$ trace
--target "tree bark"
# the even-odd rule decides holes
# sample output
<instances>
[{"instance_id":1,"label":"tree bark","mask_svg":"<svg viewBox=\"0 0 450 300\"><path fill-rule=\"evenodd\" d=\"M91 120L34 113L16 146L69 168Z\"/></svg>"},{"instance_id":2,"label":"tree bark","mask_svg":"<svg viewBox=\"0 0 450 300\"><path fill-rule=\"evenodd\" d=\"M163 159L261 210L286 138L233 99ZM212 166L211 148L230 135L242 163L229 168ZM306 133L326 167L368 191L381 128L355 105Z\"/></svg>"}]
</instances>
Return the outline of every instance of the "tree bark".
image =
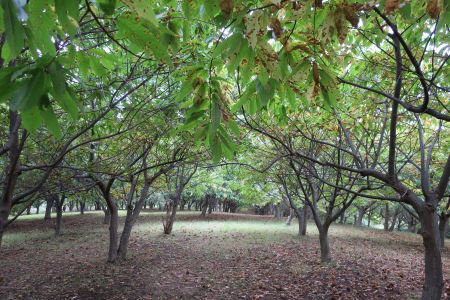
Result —
<instances>
[{"instance_id":1,"label":"tree bark","mask_svg":"<svg viewBox=\"0 0 450 300\"><path fill-rule=\"evenodd\" d=\"M109 243L108 258L108 262L115 262L117 258L118 250L118 210L116 205L109 195L106 200L107 200L109 215L110 215L109 226Z\"/></svg>"},{"instance_id":2,"label":"tree bark","mask_svg":"<svg viewBox=\"0 0 450 300\"><path fill-rule=\"evenodd\" d=\"M201 217L205 217L206 215L207 210L209 202L209 195L206 195L204 200L203 203L202 208Z\"/></svg>"},{"instance_id":3,"label":"tree bark","mask_svg":"<svg viewBox=\"0 0 450 300\"><path fill-rule=\"evenodd\" d=\"M365 209L363 208L358 208L358 214L356 220L355 225L359 226L363 226L362 225L363 218L365 214Z\"/></svg>"},{"instance_id":4,"label":"tree bark","mask_svg":"<svg viewBox=\"0 0 450 300\"><path fill-rule=\"evenodd\" d=\"M124 227L121 235L119 244L118 249L118 258L122 260L126 258L129 242L129 237L130 239L132 229L141 211L147 197L150 186L150 183L145 183L140 195L139 199L136 203L134 209L131 202L127 207L127 215L125 221Z\"/></svg>"},{"instance_id":5,"label":"tree bark","mask_svg":"<svg viewBox=\"0 0 450 300\"><path fill-rule=\"evenodd\" d=\"M61 232L62 218L63 206L65 198L65 195L63 194L60 199L59 196L55 194L53 196L54 201L53 202L55 206L56 210L56 214L55 231L55 236L60 236Z\"/></svg>"},{"instance_id":6,"label":"tree bark","mask_svg":"<svg viewBox=\"0 0 450 300\"><path fill-rule=\"evenodd\" d=\"M445 247L445 240L447 232L448 226L448 222L449 218L446 214L446 212L443 212L439 217L439 229L440 241L440 245L441 249L444 249Z\"/></svg>"},{"instance_id":7,"label":"tree bark","mask_svg":"<svg viewBox=\"0 0 450 300\"><path fill-rule=\"evenodd\" d=\"M346 220L345 216L345 212L341 214L339 218L339 223L341 224L345 224L345 220Z\"/></svg>"},{"instance_id":8,"label":"tree bark","mask_svg":"<svg viewBox=\"0 0 450 300\"><path fill-rule=\"evenodd\" d=\"M331 261L331 257L329 244L328 237L328 229L330 229L326 226L322 226L322 227L323 228L319 229L320 252L321 250L321 262L326 263L330 262Z\"/></svg>"},{"instance_id":9,"label":"tree bark","mask_svg":"<svg viewBox=\"0 0 450 300\"><path fill-rule=\"evenodd\" d=\"M292 219L295 217L295 212L293 208L290 208L289 213L289 215L286 221L286 225L290 226L291 224ZM299 233L300 235L300 230ZM299 223L300 225L300 222Z\"/></svg>"},{"instance_id":10,"label":"tree bark","mask_svg":"<svg viewBox=\"0 0 450 300\"><path fill-rule=\"evenodd\" d=\"M80 209L80 214L84 214L85 210L86 202L84 201L80 201L79 203L80 207L79 205Z\"/></svg>"},{"instance_id":11,"label":"tree bark","mask_svg":"<svg viewBox=\"0 0 450 300\"><path fill-rule=\"evenodd\" d=\"M384 215L384 230L387 231L389 230L389 221L390 217L389 210L389 203L387 203L385 204Z\"/></svg>"},{"instance_id":12,"label":"tree bark","mask_svg":"<svg viewBox=\"0 0 450 300\"><path fill-rule=\"evenodd\" d=\"M441 298L443 286L443 279L440 238L439 234L438 217L434 207L432 207L427 203L423 209L421 221L423 242L425 249L425 281L422 292L422 300L437 300Z\"/></svg>"},{"instance_id":13,"label":"tree bark","mask_svg":"<svg viewBox=\"0 0 450 300\"><path fill-rule=\"evenodd\" d=\"M108 225L110 223L111 217L111 213L109 209L107 208L105 209L104 210L104 216L103 223L104 225Z\"/></svg>"},{"instance_id":14,"label":"tree bark","mask_svg":"<svg viewBox=\"0 0 450 300\"><path fill-rule=\"evenodd\" d=\"M173 226L175 219L177 210L178 202L177 200L174 200L173 204L169 211L165 221L164 228L164 233L167 234L171 234L172 228L173 230Z\"/></svg>"},{"instance_id":15,"label":"tree bark","mask_svg":"<svg viewBox=\"0 0 450 300\"><path fill-rule=\"evenodd\" d=\"M9 152L7 165L4 171L4 176L2 182L4 183L1 189L0 208L0 249L2 244L2 238L7 225L8 219L12 206L13 192L16 186L18 175L19 177L19 160L21 149L20 151L19 138L20 118L18 112L9 110L9 133L8 138Z\"/></svg>"},{"instance_id":16,"label":"tree bark","mask_svg":"<svg viewBox=\"0 0 450 300\"><path fill-rule=\"evenodd\" d=\"M48 195L46 199L46 208L45 213L44 220L50 220L51 218L51 213L54 203L54 199L55 201L54 195Z\"/></svg>"},{"instance_id":17,"label":"tree bark","mask_svg":"<svg viewBox=\"0 0 450 300\"><path fill-rule=\"evenodd\" d=\"M306 235L307 225L307 209L306 207L302 207L302 208L297 209L296 213L298 221L299 229L299 233L298 231L299 236L304 236Z\"/></svg>"}]
</instances>

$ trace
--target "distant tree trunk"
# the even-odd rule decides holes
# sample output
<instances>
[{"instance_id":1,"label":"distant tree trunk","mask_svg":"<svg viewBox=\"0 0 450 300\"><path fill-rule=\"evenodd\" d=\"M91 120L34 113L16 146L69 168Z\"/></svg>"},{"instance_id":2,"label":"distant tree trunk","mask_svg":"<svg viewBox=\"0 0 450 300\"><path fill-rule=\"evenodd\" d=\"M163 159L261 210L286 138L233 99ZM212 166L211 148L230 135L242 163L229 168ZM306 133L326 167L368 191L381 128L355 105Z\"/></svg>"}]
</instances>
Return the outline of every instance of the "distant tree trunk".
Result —
<instances>
[{"instance_id":1,"label":"distant tree trunk","mask_svg":"<svg viewBox=\"0 0 450 300\"><path fill-rule=\"evenodd\" d=\"M207 195L206 195L203 202L202 206L201 217L205 217L206 215L207 210L209 202L209 197L211 196Z\"/></svg>"},{"instance_id":2,"label":"distant tree trunk","mask_svg":"<svg viewBox=\"0 0 450 300\"><path fill-rule=\"evenodd\" d=\"M345 216L345 212L341 214L339 218L339 223L341 224L345 224L346 219Z\"/></svg>"},{"instance_id":3,"label":"distant tree trunk","mask_svg":"<svg viewBox=\"0 0 450 300\"><path fill-rule=\"evenodd\" d=\"M74 201L70 201L69 204L69 211L72 212L74 207Z\"/></svg>"},{"instance_id":4,"label":"distant tree trunk","mask_svg":"<svg viewBox=\"0 0 450 300\"><path fill-rule=\"evenodd\" d=\"M276 204L278 205L273 205L273 214L276 219L281 219L281 210L280 205Z\"/></svg>"},{"instance_id":5,"label":"distant tree trunk","mask_svg":"<svg viewBox=\"0 0 450 300\"><path fill-rule=\"evenodd\" d=\"M208 204L208 214L211 214L212 212L215 207L217 200L218 199L213 198L212 200L211 198Z\"/></svg>"},{"instance_id":6,"label":"distant tree trunk","mask_svg":"<svg viewBox=\"0 0 450 300\"><path fill-rule=\"evenodd\" d=\"M56 194L52 197L54 197L54 204L56 209L56 213L55 232L55 236L57 236L61 235L62 217L63 207L65 199L65 195L63 194L62 193L61 198Z\"/></svg>"},{"instance_id":7,"label":"distant tree trunk","mask_svg":"<svg viewBox=\"0 0 450 300\"><path fill-rule=\"evenodd\" d=\"M167 213L165 221L163 225L164 225L164 234L171 234L176 215L177 210L178 202L177 196L175 196L170 206L168 206L167 211Z\"/></svg>"},{"instance_id":8,"label":"distant tree trunk","mask_svg":"<svg viewBox=\"0 0 450 300\"><path fill-rule=\"evenodd\" d=\"M86 205L86 201L85 200L81 201L80 199L79 204L80 210L80 214L84 214Z\"/></svg>"},{"instance_id":9,"label":"distant tree trunk","mask_svg":"<svg viewBox=\"0 0 450 300\"><path fill-rule=\"evenodd\" d=\"M51 218L51 213L54 202L55 199L53 195L50 195L46 197L46 208L45 213L44 220L50 220Z\"/></svg>"},{"instance_id":10,"label":"distant tree trunk","mask_svg":"<svg viewBox=\"0 0 450 300\"><path fill-rule=\"evenodd\" d=\"M26 210L26 214L29 215L31 214L31 206L28 206Z\"/></svg>"},{"instance_id":11,"label":"distant tree trunk","mask_svg":"<svg viewBox=\"0 0 450 300\"><path fill-rule=\"evenodd\" d=\"M445 213L447 212L442 212L439 217L439 227L440 241L440 245L441 249L444 249L445 247L445 240L447 233L448 226L449 220L449 216Z\"/></svg>"},{"instance_id":12,"label":"distant tree trunk","mask_svg":"<svg viewBox=\"0 0 450 300\"><path fill-rule=\"evenodd\" d=\"M102 205L100 201L101 200L96 199L94 203L94 206L95 210L102 210Z\"/></svg>"},{"instance_id":13,"label":"distant tree trunk","mask_svg":"<svg viewBox=\"0 0 450 300\"><path fill-rule=\"evenodd\" d=\"M299 208L297 208L295 212L298 220L299 230L298 235L300 236L304 236L306 235L307 223L307 211L308 213L307 207L303 206L305 207Z\"/></svg>"},{"instance_id":14,"label":"distant tree trunk","mask_svg":"<svg viewBox=\"0 0 450 300\"><path fill-rule=\"evenodd\" d=\"M385 204L384 215L384 230L387 231L389 230L389 221L390 217L389 210L389 204L387 203Z\"/></svg>"},{"instance_id":15,"label":"distant tree trunk","mask_svg":"<svg viewBox=\"0 0 450 300\"><path fill-rule=\"evenodd\" d=\"M363 218L366 212L364 208L358 208L358 214L357 216L355 225L358 226L362 226L362 224Z\"/></svg>"},{"instance_id":16,"label":"distant tree trunk","mask_svg":"<svg viewBox=\"0 0 450 300\"><path fill-rule=\"evenodd\" d=\"M36 214L40 214L39 213L40 204L39 204L35 207L36 209Z\"/></svg>"},{"instance_id":17,"label":"distant tree trunk","mask_svg":"<svg viewBox=\"0 0 450 300\"><path fill-rule=\"evenodd\" d=\"M289 212L289 216L288 216L286 221L286 225L289 225L287 226L291 225L291 222L292 220L295 216L295 210L292 208L290 208ZM300 222L299 223L300 225Z\"/></svg>"},{"instance_id":18,"label":"distant tree trunk","mask_svg":"<svg viewBox=\"0 0 450 300\"><path fill-rule=\"evenodd\" d=\"M401 231L402 219L400 218L398 218L397 229L399 231Z\"/></svg>"},{"instance_id":19,"label":"distant tree trunk","mask_svg":"<svg viewBox=\"0 0 450 300\"><path fill-rule=\"evenodd\" d=\"M368 221L367 225L370 229L370 225L372 216L373 213L371 209L368 213L367 220Z\"/></svg>"},{"instance_id":20,"label":"distant tree trunk","mask_svg":"<svg viewBox=\"0 0 450 300\"><path fill-rule=\"evenodd\" d=\"M397 220L399 213L399 209L397 208L394 213L391 224L390 223L389 231L391 231L392 232L395 228L396 223L397 225Z\"/></svg>"}]
</instances>

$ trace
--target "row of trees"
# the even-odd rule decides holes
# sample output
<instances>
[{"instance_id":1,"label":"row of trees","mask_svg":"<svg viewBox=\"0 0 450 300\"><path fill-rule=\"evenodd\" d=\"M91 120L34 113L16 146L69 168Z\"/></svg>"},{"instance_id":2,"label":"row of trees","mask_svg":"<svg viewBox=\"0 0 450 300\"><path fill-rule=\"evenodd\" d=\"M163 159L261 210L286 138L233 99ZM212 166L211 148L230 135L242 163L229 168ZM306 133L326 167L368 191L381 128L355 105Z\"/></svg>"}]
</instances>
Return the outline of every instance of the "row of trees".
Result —
<instances>
[{"instance_id":1,"label":"row of trees","mask_svg":"<svg viewBox=\"0 0 450 300\"><path fill-rule=\"evenodd\" d=\"M441 234L448 223L450 162L448 62L450 2L446 0L395 1L365 2L355 0L341 1L243 1L220 0L189 1L41 0L21 1L3 0L0 11L0 139L1 196L0 201L0 241L8 225L40 199L51 198L60 213L66 199L92 193L95 202L100 199L109 216L110 242L108 260L112 262L125 256L132 227L150 193L158 189L170 194L164 228L170 233L184 192L188 186L209 204L217 198L242 199L250 203L263 205L277 198L286 200L300 221L305 219L305 212L309 210L318 228L322 260L327 263L331 258L328 235L329 226L343 216L346 210L356 207L363 213L375 200L398 204L420 224L425 253L425 279L422 298L440 299L443 283L441 251ZM118 199L126 202L127 215L122 235L118 233ZM210 160L230 179L217 184L206 170L212 167ZM216 198L216 192L230 194ZM214 195L208 191L214 185ZM301 233L306 223L301 221Z\"/></svg>"}]
</instances>

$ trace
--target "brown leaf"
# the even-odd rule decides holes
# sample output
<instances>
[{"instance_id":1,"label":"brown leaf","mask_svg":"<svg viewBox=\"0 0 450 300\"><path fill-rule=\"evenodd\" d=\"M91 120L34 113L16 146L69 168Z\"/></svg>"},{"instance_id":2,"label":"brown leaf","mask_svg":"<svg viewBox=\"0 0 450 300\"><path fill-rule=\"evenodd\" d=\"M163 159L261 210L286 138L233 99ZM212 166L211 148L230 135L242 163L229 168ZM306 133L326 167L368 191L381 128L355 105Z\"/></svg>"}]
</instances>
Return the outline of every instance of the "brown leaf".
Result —
<instances>
[{"instance_id":1,"label":"brown leaf","mask_svg":"<svg viewBox=\"0 0 450 300\"><path fill-rule=\"evenodd\" d=\"M282 33L282 27L280 21L279 22L278 18L273 18L271 21L271 25L270 25L277 39L281 37Z\"/></svg>"},{"instance_id":2,"label":"brown leaf","mask_svg":"<svg viewBox=\"0 0 450 300\"><path fill-rule=\"evenodd\" d=\"M436 19L438 19L443 7L443 0L428 0L427 7L427 11L431 18Z\"/></svg>"},{"instance_id":3,"label":"brown leaf","mask_svg":"<svg viewBox=\"0 0 450 300\"><path fill-rule=\"evenodd\" d=\"M392 13L394 11L400 7L400 0L387 0L385 4L385 13L388 14Z\"/></svg>"},{"instance_id":4,"label":"brown leaf","mask_svg":"<svg viewBox=\"0 0 450 300\"><path fill-rule=\"evenodd\" d=\"M220 5L221 10L224 15L228 17L233 11L233 5L234 7L233 0L221 0Z\"/></svg>"},{"instance_id":5,"label":"brown leaf","mask_svg":"<svg viewBox=\"0 0 450 300\"><path fill-rule=\"evenodd\" d=\"M345 5L343 8L344 14L347 21L351 23L353 27L357 27L357 26L359 22L359 18L356 12L357 12L357 7L350 5Z\"/></svg>"},{"instance_id":6,"label":"brown leaf","mask_svg":"<svg viewBox=\"0 0 450 300\"><path fill-rule=\"evenodd\" d=\"M313 77L315 84L318 84L319 82L319 73L318 66L316 62L313 62Z\"/></svg>"}]
</instances>

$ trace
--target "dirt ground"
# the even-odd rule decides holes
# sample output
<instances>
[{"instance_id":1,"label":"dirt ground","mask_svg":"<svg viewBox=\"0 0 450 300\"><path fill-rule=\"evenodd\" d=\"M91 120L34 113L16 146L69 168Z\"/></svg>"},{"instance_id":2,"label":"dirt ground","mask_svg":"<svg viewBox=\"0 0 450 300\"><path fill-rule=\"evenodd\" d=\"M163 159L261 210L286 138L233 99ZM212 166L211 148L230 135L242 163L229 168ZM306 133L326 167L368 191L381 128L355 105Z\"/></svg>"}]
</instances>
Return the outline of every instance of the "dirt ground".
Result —
<instances>
[{"instance_id":1,"label":"dirt ground","mask_svg":"<svg viewBox=\"0 0 450 300\"><path fill-rule=\"evenodd\" d=\"M197 213L180 213L171 236L162 235L161 215L147 212L141 216L131 238L128 260L117 264L106 263L108 230L106 225L102 225L102 214L64 215L64 234L57 238L53 237L53 221L43 222L41 216L22 219L13 224L4 238L4 246L0 253L0 299L413 299L419 297L423 278L423 251L420 236L407 233L386 233L380 230L363 229L342 225L332 227L330 234L333 263L320 265L317 229L310 223L307 237L297 237L297 223L288 226L272 218L233 214L213 214L204 219L199 218ZM450 248L444 251L445 293L450 295Z\"/></svg>"}]
</instances>

